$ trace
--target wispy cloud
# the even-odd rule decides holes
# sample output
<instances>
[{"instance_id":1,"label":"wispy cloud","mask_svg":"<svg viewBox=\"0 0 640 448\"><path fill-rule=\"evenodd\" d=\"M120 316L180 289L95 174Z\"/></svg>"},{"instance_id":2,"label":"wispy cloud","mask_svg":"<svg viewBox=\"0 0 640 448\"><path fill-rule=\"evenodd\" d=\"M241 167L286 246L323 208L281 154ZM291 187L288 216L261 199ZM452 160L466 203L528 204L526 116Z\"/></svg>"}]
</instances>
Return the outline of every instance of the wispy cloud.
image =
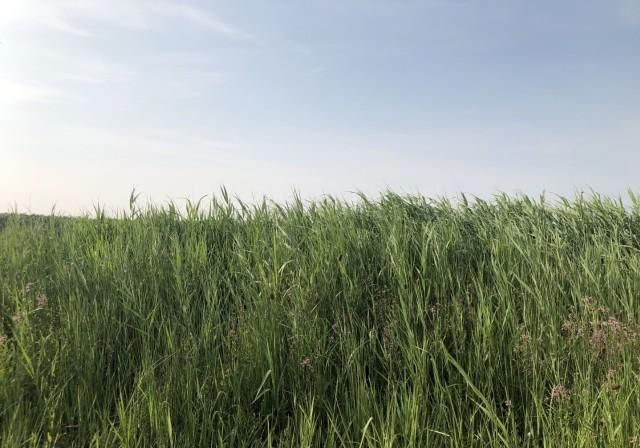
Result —
<instances>
[{"instance_id":1,"label":"wispy cloud","mask_svg":"<svg viewBox=\"0 0 640 448\"><path fill-rule=\"evenodd\" d=\"M75 61L69 64L64 69L58 73L61 79L83 84L96 85L123 83L133 80L140 73L136 69L98 58L91 59L86 57L86 59Z\"/></svg>"},{"instance_id":2,"label":"wispy cloud","mask_svg":"<svg viewBox=\"0 0 640 448\"><path fill-rule=\"evenodd\" d=\"M64 4L60 2L36 2L32 0L23 0L19 1L4 2L1 7L0 20L0 26L29 26L42 27L67 34L86 37L91 36L91 33L73 23Z\"/></svg>"},{"instance_id":3,"label":"wispy cloud","mask_svg":"<svg viewBox=\"0 0 640 448\"><path fill-rule=\"evenodd\" d=\"M164 89L176 98L198 98L204 96L212 87L224 84L227 80L224 74L216 71L196 71L176 74L171 81L164 83Z\"/></svg>"},{"instance_id":4,"label":"wispy cloud","mask_svg":"<svg viewBox=\"0 0 640 448\"><path fill-rule=\"evenodd\" d=\"M309 70L307 74L312 77L317 76L328 71L328 68L324 66L319 66Z\"/></svg>"},{"instance_id":5,"label":"wispy cloud","mask_svg":"<svg viewBox=\"0 0 640 448\"><path fill-rule=\"evenodd\" d=\"M79 24L89 21L119 27L134 29L145 29L160 26L170 20L182 20L201 27L230 39L257 44L263 42L254 35L229 23L207 10L176 0L153 1L149 0L128 1L118 0L107 2L96 0L48 0L44 2L29 0L22 0L3 3L0 15L0 25L36 26L71 35L87 37L95 34Z\"/></svg>"},{"instance_id":6,"label":"wispy cloud","mask_svg":"<svg viewBox=\"0 0 640 448\"><path fill-rule=\"evenodd\" d=\"M0 109L10 108L27 104L38 103L44 103L64 97L66 95L60 90L52 87L41 85L14 81L12 80L0 79Z\"/></svg>"},{"instance_id":7,"label":"wispy cloud","mask_svg":"<svg viewBox=\"0 0 640 448\"><path fill-rule=\"evenodd\" d=\"M52 15L47 17L43 17L41 20L42 24L49 27L54 30L58 31L75 36L85 37L89 37L94 34L84 29L74 25L67 19L60 15Z\"/></svg>"},{"instance_id":8,"label":"wispy cloud","mask_svg":"<svg viewBox=\"0 0 640 448\"><path fill-rule=\"evenodd\" d=\"M232 39L245 41L255 43L262 43L262 41L252 34L242 30L237 27L226 22L204 10L182 3L176 3L166 2L155 6L157 12L165 16L174 17L179 17L206 28L212 31Z\"/></svg>"}]
</instances>

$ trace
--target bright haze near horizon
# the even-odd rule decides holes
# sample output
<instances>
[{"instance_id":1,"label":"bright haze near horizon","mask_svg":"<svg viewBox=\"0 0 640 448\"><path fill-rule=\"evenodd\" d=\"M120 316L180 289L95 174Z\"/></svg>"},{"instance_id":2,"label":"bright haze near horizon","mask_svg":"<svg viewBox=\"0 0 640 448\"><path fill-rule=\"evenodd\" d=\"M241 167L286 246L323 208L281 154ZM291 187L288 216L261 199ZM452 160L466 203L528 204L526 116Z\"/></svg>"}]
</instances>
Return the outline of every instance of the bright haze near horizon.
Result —
<instances>
[{"instance_id":1,"label":"bright haze near horizon","mask_svg":"<svg viewBox=\"0 0 640 448\"><path fill-rule=\"evenodd\" d=\"M0 0L0 210L45 213L53 207L65 213L80 213L99 203L108 208L125 208L134 186L143 199L159 203L216 193L221 185L245 200L265 196L283 201L295 191L309 199L325 194L347 196L355 190L374 195L383 190L438 196L464 192L488 197L497 192L533 194L550 193L572 196L576 191L592 189L615 197L640 188L640 0L525 1L521 0L323 1L31 0Z\"/></svg>"}]
</instances>

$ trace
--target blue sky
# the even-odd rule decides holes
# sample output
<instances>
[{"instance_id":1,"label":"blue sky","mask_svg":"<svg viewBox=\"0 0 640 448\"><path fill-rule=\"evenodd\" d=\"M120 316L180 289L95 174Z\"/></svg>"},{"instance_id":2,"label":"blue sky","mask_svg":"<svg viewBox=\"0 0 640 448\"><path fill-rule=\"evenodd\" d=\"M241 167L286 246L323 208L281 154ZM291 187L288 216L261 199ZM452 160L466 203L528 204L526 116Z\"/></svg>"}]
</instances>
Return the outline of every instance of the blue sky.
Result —
<instances>
[{"instance_id":1,"label":"blue sky","mask_svg":"<svg viewBox=\"0 0 640 448\"><path fill-rule=\"evenodd\" d=\"M421 1L300 1L55 0L0 0L0 208L45 212L53 206L69 214L87 210L98 201L108 207L125 207L133 186L155 202L214 193L221 184L245 199L267 196L286 200L294 189L310 199L326 193L345 196L355 189L373 194L387 188L402 192L418 192L433 196L465 192L488 197L497 191L570 195L587 187L609 195L625 194L626 188L640 189L640 0L520 1L425 0Z\"/></svg>"}]
</instances>

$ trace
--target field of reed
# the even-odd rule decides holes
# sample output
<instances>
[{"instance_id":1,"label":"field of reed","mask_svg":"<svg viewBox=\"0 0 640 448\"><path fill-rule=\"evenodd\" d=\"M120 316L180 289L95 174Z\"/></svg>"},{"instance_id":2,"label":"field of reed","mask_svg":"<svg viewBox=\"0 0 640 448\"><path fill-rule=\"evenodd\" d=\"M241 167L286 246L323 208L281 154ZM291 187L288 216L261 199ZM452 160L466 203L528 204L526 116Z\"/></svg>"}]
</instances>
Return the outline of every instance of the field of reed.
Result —
<instances>
[{"instance_id":1,"label":"field of reed","mask_svg":"<svg viewBox=\"0 0 640 448\"><path fill-rule=\"evenodd\" d=\"M74 218L0 216L0 447L521 447L640 447L640 200L631 194L629 204L595 195L570 199L498 195L490 200L445 200L386 193L376 199L362 196L351 202L330 198L307 202L245 204L223 192L206 204L138 206L133 195L130 210L111 217L98 208L92 215Z\"/></svg>"}]
</instances>

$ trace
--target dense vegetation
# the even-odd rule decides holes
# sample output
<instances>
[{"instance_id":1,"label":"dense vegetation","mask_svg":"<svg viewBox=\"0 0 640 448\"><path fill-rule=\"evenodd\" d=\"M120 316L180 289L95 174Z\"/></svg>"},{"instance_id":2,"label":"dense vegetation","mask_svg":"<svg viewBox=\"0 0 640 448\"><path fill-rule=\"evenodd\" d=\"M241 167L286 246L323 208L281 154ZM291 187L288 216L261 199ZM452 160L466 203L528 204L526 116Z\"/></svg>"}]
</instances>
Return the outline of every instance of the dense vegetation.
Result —
<instances>
[{"instance_id":1,"label":"dense vegetation","mask_svg":"<svg viewBox=\"0 0 640 448\"><path fill-rule=\"evenodd\" d=\"M604 198L548 201L523 197L453 202L387 194L374 201L363 197L351 204L329 198L315 203L245 205L223 194L206 208L191 204L181 213L175 206L135 208L113 220L97 209L94 217L71 218L7 216L0 232L0 446L123 447L127 446L450 447L490 446L605 447L640 446L640 201L632 196L630 206Z\"/></svg>"}]
</instances>

